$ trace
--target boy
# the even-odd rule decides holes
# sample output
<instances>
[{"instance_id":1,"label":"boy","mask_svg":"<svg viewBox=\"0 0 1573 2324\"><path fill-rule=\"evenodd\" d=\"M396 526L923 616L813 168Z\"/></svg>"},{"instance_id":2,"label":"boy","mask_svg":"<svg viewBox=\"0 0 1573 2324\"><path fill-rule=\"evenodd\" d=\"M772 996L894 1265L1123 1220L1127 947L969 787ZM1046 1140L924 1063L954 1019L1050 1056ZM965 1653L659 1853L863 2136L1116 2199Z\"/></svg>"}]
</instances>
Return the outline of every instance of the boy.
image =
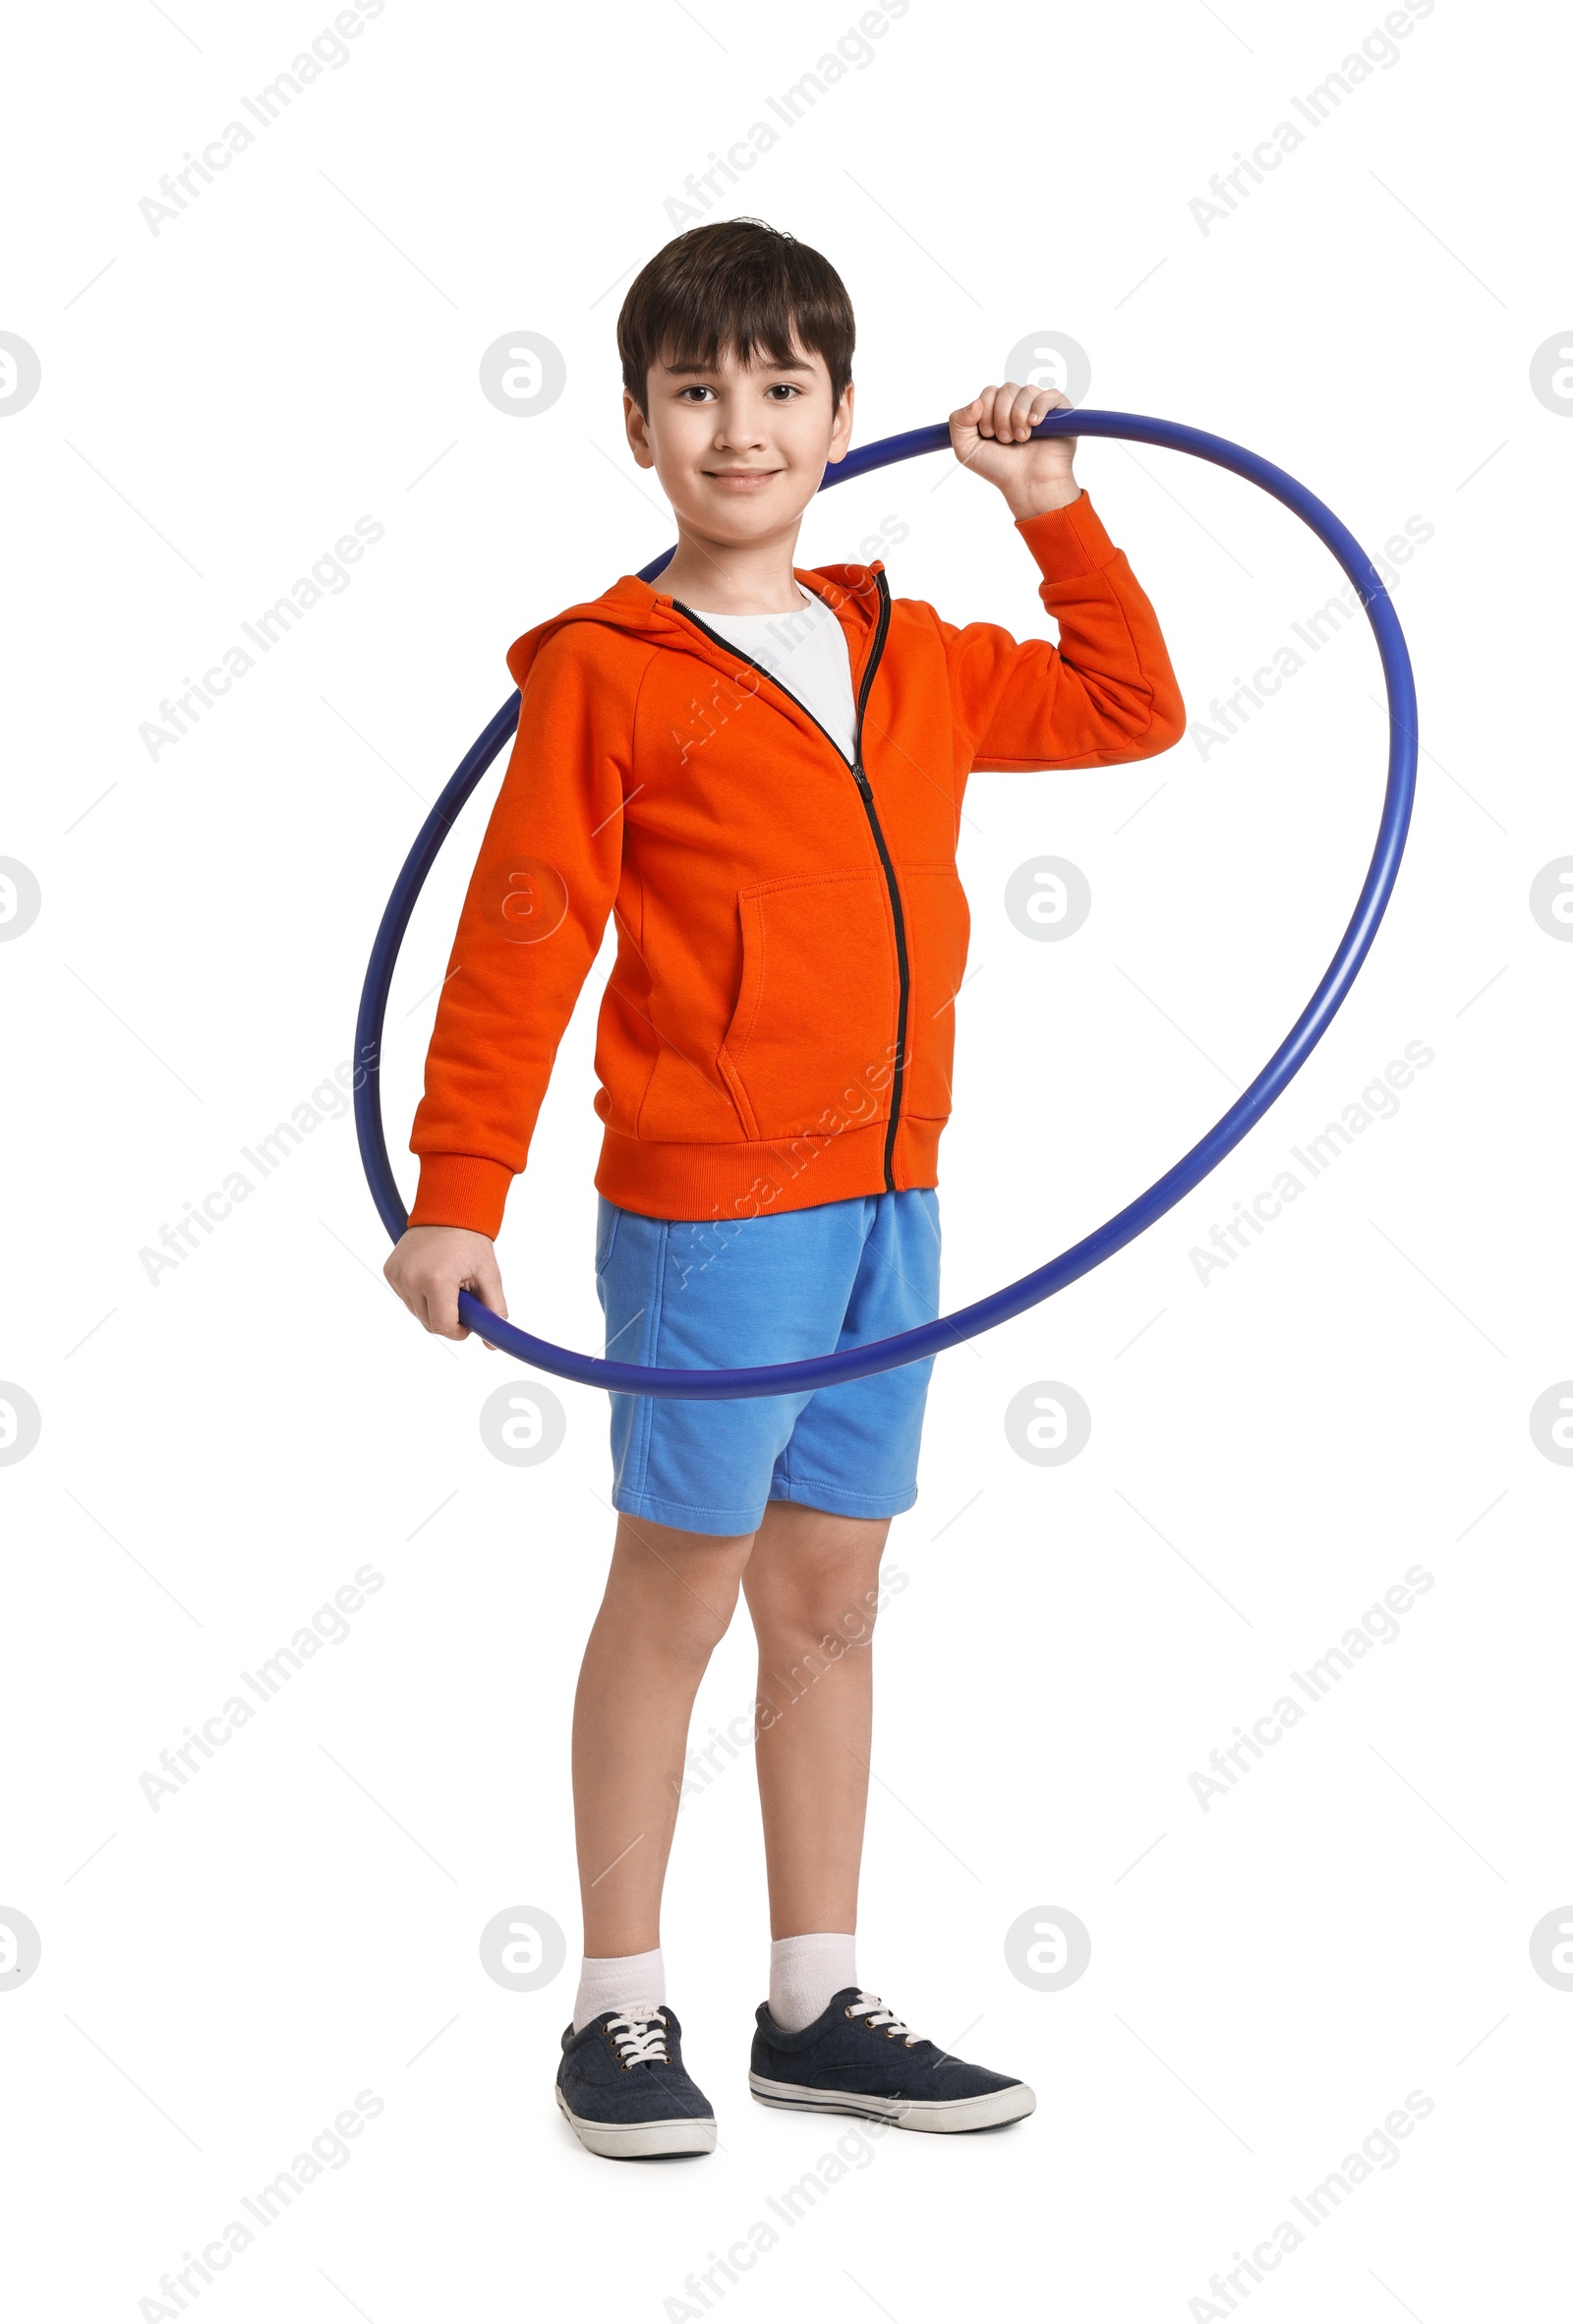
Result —
<instances>
[{"instance_id":1,"label":"boy","mask_svg":"<svg viewBox=\"0 0 1573 2324\"><path fill-rule=\"evenodd\" d=\"M895 1334L938 1313L937 1160L968 925L954 850L967 773L1125 763L1172 746L1185 714L1153 611L1075 480L1073 437L1028 438L1060 393L1009 384L985 389L950 421L956 455L1005 496L1062 644L943 622L926 604L891 598L882 565L793 568L802 510L851 438L853 316L842 280L820 255L751 219L699 226L668 245L633 281L618 320L627 441L672 503L679 545L654 586L628 576L517 640L507 658L522 694L518 735L460 917L411 1143L421 1159L419 1195L386 1276L427 1329L459 1339L458 1290L506 1312L492 1242L527 1149L557 1043L613 911L618 951L597 1028L603 1146L596 1268L610 1354L646 1365L728 1367L778 1362ZM711 2106L684 2070L660 1949L660 1902L697 1684L743 1590L759 1642L757 1753L773 1941L749 2081L762 2102L950 2132L1014 2121L1033 2111L1031 2090L923 2042L857 1981L853 1934L871 1741L870 1634L889 1521L911 1505L929 1362L806 1395L724 1402L612 1397L617 1536L575 1699L572 1766L586 1956L557 2079L557 2102L586 2147L608 2157L712 2150ZM808 1655L823 1671L794 1701L778 1678Z\"/></svg>"}]
</instances>

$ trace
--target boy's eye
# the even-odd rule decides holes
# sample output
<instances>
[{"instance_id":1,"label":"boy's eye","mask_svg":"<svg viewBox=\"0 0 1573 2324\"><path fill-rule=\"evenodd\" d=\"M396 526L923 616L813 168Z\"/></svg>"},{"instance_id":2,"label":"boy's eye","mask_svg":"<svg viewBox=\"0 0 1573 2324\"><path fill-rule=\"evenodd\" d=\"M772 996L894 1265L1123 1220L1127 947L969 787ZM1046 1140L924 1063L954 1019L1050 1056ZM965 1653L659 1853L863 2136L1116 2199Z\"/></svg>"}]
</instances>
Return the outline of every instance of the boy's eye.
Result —
<instances>
[{"instance_id":1,"label":"boy's eye","mask_svg":"<svg viewBox=\"0 0 1573 2324\"><path fill-rule=\"evenodd\" d=\"M697 404L708 398L714 398L717 392L714 387L706 383L695 382L684 386L679 392L679 400L687 400ZM783 402L800 397L802 389L792 382L782 381L774 383L766 390L767 399L774 399Z\"/></svg>"}]
</instances>

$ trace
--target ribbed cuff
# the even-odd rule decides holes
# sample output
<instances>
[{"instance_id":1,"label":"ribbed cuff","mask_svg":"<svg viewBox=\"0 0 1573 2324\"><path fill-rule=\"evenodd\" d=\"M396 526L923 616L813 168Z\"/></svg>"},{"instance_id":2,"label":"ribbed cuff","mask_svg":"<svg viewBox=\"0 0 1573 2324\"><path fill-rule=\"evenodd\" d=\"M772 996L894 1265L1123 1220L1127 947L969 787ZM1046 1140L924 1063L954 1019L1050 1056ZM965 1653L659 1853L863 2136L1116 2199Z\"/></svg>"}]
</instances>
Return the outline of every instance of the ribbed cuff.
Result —
<instances>
[{"instance_id":1,"label":"ribbed cuff","mask_svg":"<svg viewBox=\"0 0 1573 2324\"><path fill-rule=\"evenodd\" d=\"M1046 580L1053 583L1088 575L1110 562L1118 553L1083 489L1077 500L1025 520L1017 520L1017 527Z\"/></svg>"},{"instance_id":2,"label":"ribbed cuff","mask_svg":"<svg viewBox=\"0 0 1573 2324\"><path fill-rule=\"evenodd\" d=\"M495 1240L502 1222L506 1199L514 1174L504 1165L489 1158L464 1154L433 1153L422 1155L417 1195L408 1223L412 1226L443 1225L467 1229Z\"/></svg>"}]
</instances>

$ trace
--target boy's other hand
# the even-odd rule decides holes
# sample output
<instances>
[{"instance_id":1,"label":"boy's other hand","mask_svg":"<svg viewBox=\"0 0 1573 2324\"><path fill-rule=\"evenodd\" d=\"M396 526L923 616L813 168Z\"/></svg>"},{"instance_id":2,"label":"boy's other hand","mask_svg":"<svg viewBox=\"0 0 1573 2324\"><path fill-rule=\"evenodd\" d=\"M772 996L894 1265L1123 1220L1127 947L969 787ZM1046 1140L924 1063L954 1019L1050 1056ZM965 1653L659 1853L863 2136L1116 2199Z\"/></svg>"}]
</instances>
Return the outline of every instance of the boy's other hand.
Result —
<instances>
[{"instance_id":1,"label":"boy's other hand","mask_svg":"<svg viewBox=\"0 0 1573 2324\"><path fill-rule=\"evenodd\" d=\"M407 1229L383 1266L384 1278L427 1331L458 1341L471 1335L459 1318L458 1296L462 1289L470 1292L496 1314L506 1317L507 1311L493 1241L477 1232L444 1226L420 1226Z\"/></svg>"},{"instance_id":2,"label":"boy's other hand","mask_svg":"<svg viewBox=\"0 0 1573 2324\"><path fill-rule=\"evenodd\" d=\"M1064 434L1033 439L1029 431L1053 409L1071 408L1068 397L1059 390L1007 383L984 387L970 404L952 413L949 425L956 456L973 472L999 488L1019 522L1078 499L1081 490L1073 473L1078 438Z\"/></svg>"}]
</instances>

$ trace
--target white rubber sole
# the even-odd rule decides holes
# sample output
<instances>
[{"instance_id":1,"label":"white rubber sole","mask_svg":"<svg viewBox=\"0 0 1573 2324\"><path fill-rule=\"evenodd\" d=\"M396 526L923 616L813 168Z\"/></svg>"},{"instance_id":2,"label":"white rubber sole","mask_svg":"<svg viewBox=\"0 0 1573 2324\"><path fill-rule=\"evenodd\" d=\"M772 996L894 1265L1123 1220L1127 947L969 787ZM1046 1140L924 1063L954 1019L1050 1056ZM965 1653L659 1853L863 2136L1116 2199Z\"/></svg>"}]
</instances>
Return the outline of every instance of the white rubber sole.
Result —
<instances>
[{"instance_id":1,"label":"white rubber sole","mask_svg":"<svg viewBox=\"0 0 1573 2324\"><path fill-rule=\"evenodd\" d=\"M750 2093L762 2104L794 2111L845 2114L889 2122L893 2126L929 2133L957 2133L1002 2125L1024 2118L1035 2111L1035 2095L1024 2083L959 2101L908 2101L829 2090L806 2091L800 2086L776 2082L750 2071Z\"/></svg>"},{"instance_id":2,"label":"white rubber sole","mask_svg":"<svg viewBox=\"0 0 1573 2324\"><path fill-rule=\"evenodd\" d=\"M646 2122L608 2124L575 2117L564 2099L559 2086L554 2091L560 2111L582 2144L591 2152L609 2159L634 2159L666 2155L711 2153L717 2145L717 2128L713 2117L679 2120L666 2118Z\"/></svg>"}]
</instances>

